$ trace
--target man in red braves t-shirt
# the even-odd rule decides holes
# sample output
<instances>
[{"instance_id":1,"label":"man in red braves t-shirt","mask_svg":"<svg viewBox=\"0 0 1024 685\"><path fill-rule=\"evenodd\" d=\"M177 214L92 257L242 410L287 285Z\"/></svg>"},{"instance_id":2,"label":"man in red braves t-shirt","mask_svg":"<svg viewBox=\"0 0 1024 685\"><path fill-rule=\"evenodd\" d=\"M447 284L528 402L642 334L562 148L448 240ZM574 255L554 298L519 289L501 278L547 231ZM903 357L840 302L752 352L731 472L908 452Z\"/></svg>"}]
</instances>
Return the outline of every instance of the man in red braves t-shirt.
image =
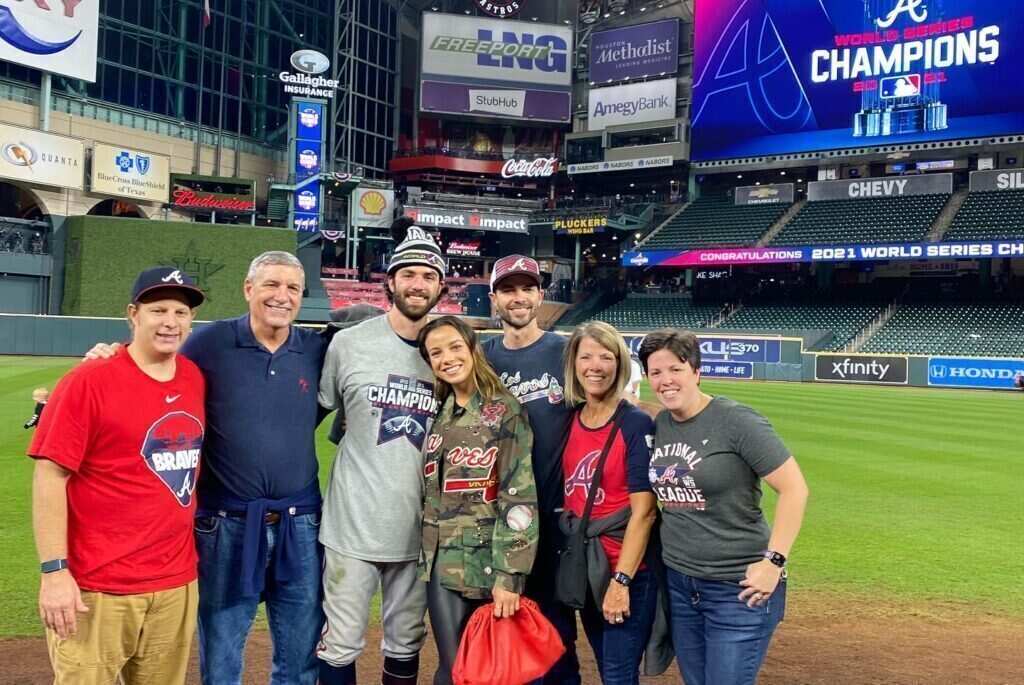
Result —
<instances>
[{"instance_id":1,"label":"man in red braves t-shirt","mask_svg":"<svg viewBox=\"0 0 1024 685\"><path fill-rule=\"evenodd\" d=\"M205 297L189 277L170 267L146 270L137 278L127 313L133 341L110 359L87 361L69 372L56 386L27 453L36 460L33 489L33 517L36 542L41 562L40 615L45 625L55 683L108 684L120 676L125 685L184 683L197 612L197 560L193 538L194 494L205 422L203 377L195 365L177 353L191 329L195 311Z\"/></svg>"}]
</instances>

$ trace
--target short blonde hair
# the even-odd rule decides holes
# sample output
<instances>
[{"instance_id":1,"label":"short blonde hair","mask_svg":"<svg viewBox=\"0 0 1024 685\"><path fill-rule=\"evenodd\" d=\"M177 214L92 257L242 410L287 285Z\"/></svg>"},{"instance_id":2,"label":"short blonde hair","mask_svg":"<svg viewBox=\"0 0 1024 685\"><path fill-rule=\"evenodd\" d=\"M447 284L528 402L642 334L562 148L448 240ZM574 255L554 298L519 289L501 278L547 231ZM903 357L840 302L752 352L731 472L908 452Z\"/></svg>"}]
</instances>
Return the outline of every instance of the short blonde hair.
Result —
<instances>
[{"instance_id":1,"label":"short blonde hair","mask_svg":"<svg viewBox=\"0 0 1024 685\"><path fill-rule=\"evenodd\" d=\"M617 362L617 368L613 391L617 395L621 395L628 384L632 373L629 349L622 335L611 325L597 320L577 326L567 342L564 361L565 399L568 406L575 406L586 401L586 394L575 372L575 362L583 337L591 339L615 355Z\"/></svg>"}]
</instances>

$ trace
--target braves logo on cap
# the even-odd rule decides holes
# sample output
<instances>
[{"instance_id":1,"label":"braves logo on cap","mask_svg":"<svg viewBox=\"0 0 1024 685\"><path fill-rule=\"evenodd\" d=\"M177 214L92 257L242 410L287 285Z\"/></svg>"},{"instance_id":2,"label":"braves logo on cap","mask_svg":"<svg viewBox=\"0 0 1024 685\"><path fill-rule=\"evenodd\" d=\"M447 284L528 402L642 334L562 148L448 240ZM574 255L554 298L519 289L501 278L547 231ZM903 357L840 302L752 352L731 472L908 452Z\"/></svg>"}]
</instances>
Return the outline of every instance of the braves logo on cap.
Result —
<instances>
[{"instance_id":1,"label":"braves logo on cap","mask_svg":"<svg viewBox=\"0 0 1024 685\"><path fill-rule=\"evenodd\" d=\"M172 281L180 285L184 283L181 275L180 270L174 270L166 276L160 279L161 282L168 283Z\"/></svg>"},{"instance_id":2,"label":"braves logo on cap","mask_svg":"<svg viewBox=\"0 0 1024 685\"><path fill-rule=\"evenodd\" d=\"M153 423L146 435L140 453L147 466L164 484L183 508L191 505L195 488L203 437L203 426L197 418L184 411L169 412Z\"/></svg>"}]
</instances>

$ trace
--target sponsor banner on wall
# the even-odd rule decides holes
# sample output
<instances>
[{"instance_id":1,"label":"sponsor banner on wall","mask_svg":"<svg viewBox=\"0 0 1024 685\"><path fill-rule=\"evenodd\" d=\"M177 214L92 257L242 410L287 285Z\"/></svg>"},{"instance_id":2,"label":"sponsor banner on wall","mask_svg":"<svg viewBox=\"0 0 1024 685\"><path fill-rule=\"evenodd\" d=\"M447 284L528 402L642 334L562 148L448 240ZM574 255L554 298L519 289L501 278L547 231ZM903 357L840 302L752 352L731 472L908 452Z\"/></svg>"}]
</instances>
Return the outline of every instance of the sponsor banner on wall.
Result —
<instances>
[{"instance_id":1,"label":"sponsor banner on wall","mask_svg":"<svg viewBox=\"0 0 1024 685\"><path fill-rule=\"evenodd\" d=\"M724 337L704 335L698 335L702 362L743 364L756 362L771 363L779 363L781 359L782 340L777 338ZM632 357L638 357L640 347L646 335L625 335L625 339Z\"/></svg>"},{"instance_id":2,"label":"sponsor banner on wall","mask_svg":"<svg viewBox=\"0 0 1024 685\"><path fill-rule=\"evenodd\" d=\"M560 235L587 235L604 232L607 228L608 218L608 213L594 213L569 216L555 217L552 222L552 226L555 232Z\"/></svg>"},{"instance_id":3,"label":"sponsor banner on wall","mask_svg":"<svg viewBox=\"0 0 1024 685\"><path fill-rule=\"evenodd\" d=\"M1024 170L1002 169L1004 170L974 171L970 173L970 191L1004 191L1024 189Z\"/></svg>"},{"instance_id":4,"label":"sponsor banner on wall","mask_svg":"<svg viewBox=\"0 0 1024 685\"><path fill-rule=\"evenodd\" d=\"M795 184L790 183L786 184L775 184L739 187L735 189L734 199L735 205L790 204L794 202L795 194Z\"/></svg>"},{"instance_id":5,"label":"sponsor banner on wall","mask_svg":"<svg viewBox=\"0 0 1024 685\"><path fill-rule=\"evenodd\" d=\"M630 251L623 254L621 263L626 267L736 265L759 264L880 261L1015 258L1024 257L1024 240L970 242L920 243L861 245L773 247L755 248L723 248L680 250L650 250Z\"/></svg>"},{"instance_id":6,"label":"sponsor banner on wall","mask_svg":"<svg viewBox=\"0 0 1024 685\"><path fill-rule=\"evenodd\" d=\"M815 379L819 381L873 384L908 384L908 356L890 356L855 354L846 355L840 354L817 354L815 360Z\"/></svg>"},{"instance_id":7,"label":"sponsor banner on wall","mask_svg":"<svg viewBox=\"0 0 1024 685\"><path fill-rule=\"evenodd\" d=\"M366 188L358 188L353 192L351 201L354 208L353 221L356 226L367 227L389 227L394 220L395 200L395 194L393 190Z\"/></svg>"},{"instance_id":8,"label":"sponsor banner on wall","mask_svg":"<svg viewBox=\"0 0 1024 685\"><path fill-rule=\"evenodd\" d=\"M239 179L223 177L212 177L183 174L172 174L170 182L171 188L171 205L177 209L202 213L221 212L229 214L250 214L255 212L255 181L248 179Z\"/></svg>"},{"instance_id":9,"label":"sponsor banner on wall","mask_svg":"<svg viewBox=\"0 0 1024 685\"><path fill-rule=\"evenodd\" d=\"M679 37L679 21L675 18L666 20L595 32L590 37L589 59L590 81L596 83L659 75L674 75L678 69Z\"/></svg>"},{"instance_id":10,"label":"sponsor banner on wall","mask_svg":"<svg viewBox=\"0 0 1024 685\"><path fill-rule=\"evenodd\" d=\"M999 136L1024 131L1024 98L1019 87L1021 65L1024 60L1024 30L1019 3L1000 0L790 0L697 0L694 15L692 159L696 161Z\"/></svg>"},{"instance_id":11,"label":"sponsor banner on wall","mask_svg":"<svg viewBox=\"0 0 1024 685\"><path fill-rule=\"evenodd\" d=\"M709 378L741 379L746 380L753 379L753 364L748 362L706 362L702 360L700 372L702 377Z\"/></svg>"},{"instance_id":12,"label":"sponsor banner on wall","mask_svg":"<svg viewBox=\"0 0 1024 685\"><path fill-rule=\"evenodd\" d=\"M928 363L928 385L946 387L1005 389L1014 389L1016 378L1024 374L1024 359L943 357L930 357Z\"/></svg>"},{"instance_id":13,"label":"sponsor banner on wall","mask_svg":"<svg viewBox=\"0 0 1024 685\"><path fill-rule=\"evenodd\" d=\"M85 147L81 140L59 136L35 130L0 124L0 177L23 181L29 183L83 190L85 165Z\"/></svg>"},{"instance_id":14,"label":"sponsor banner on wall","mask_svg":"<svg viewBox=\"0 0 1024 685\"><path fill-rule=\"evenodd\" d=\"M532 88L511 88L496 86L480 86L424 79L421 83L421 111L470 115L491 118L518 118L536 121L567 122L571 119L571 96L570 92Z\"/></svg>"},{"instance_id":15,"label":"sponsor banner on wall","mask_svg":"<svg viewBox=\"0 0 1024 685\"><path fill-rule=\"evenodd\" d=\"M90 188L92 192L163 203L169 202L170 166L170 157L98 143L93 147Z\"/></svg>"},{"instance_id":16,"label":"sponsor banner on wall","mask_svg":"<svg viewBox=\"0 0 1024 685\"><path fill-rule=\"evenodd\" d=\"M90 82L96 82L99 0L54 0L12 1L8 0L0 4L0 60L23 66Z\"/></svg>"},{"instance_id":17,"label":"sponsor banner on wall","mask_svg":"<svg viewBox=\"0 0 1024 685\"><path fill-rule=\"evenodd\" d=\"M951 194L953 187L953 174L934 174L930 175L823 181L815 181L808 184L808 201L896 197L933 194Z\"/></svg>"},{"instance_id":18,"label":"sponsor banner on wall","mask_svg":"<svg viewBox=\"0 0 1024 685\"><path fill-rule=\"evenodd\" d=\"M410 217L419 225L427 227L452 228L520 233L528 234L529 216L523 215L471 211L432 207L427 207L405 206L404 215Z\"/></svg>"},{"instance_id":19,"label":"sponsor banner on wall","mask_svg":"<svg viewBox=\"0 0 1024 685\"><path fill-rule=\"evenodd\" d=\"M482 244L480 240L453 240L448 245L446 249L446 254L450 256L459 257L481 257Z\"/></svg>"},{"instance_id":20,"label":"sponsor banner on wall","mask_svg":"<svg viewBox=\"0 0 1024 685\"><path fill-rule=\"evenodd\" d=\"M600 173L672 166L675 160L671 155L656 157L574 164L567 165L567 173L570 175L592 173Z\"/></svg>"},{"instance_id":21,"label":"sponsor banner on wall","mask_svg":"<svg viewBox=\"0 0 1024 685\"><path fill-rule=\"evenodd\" d=\"M641 123L675 118L677 85L675 77L659 80L602 88L592 88L589 92L588 131L599 131L611 126Z\"/></svg>"}]
</instances>

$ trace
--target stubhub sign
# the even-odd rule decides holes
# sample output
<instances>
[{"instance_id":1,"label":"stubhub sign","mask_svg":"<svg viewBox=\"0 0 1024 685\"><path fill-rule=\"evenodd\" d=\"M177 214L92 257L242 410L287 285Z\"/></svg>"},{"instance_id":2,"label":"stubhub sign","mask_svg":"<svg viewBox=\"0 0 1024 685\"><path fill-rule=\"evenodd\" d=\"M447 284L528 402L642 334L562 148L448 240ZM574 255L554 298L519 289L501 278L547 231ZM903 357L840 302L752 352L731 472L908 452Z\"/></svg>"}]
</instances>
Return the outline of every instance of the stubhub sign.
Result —
<instances>
[{"instance_id":1,"label":"stubhub sign","mask_svg":"<svg viewBox=\"0 0 1024 685\"><path fill-rule=\"evenodd\" d=\"M676 78L665 79L606 88L591 89L589 93L589 107L588 130L593 131L602 130L610 126L639 123L674 118L676 113Z\"/></svg>"}]
</instances>

